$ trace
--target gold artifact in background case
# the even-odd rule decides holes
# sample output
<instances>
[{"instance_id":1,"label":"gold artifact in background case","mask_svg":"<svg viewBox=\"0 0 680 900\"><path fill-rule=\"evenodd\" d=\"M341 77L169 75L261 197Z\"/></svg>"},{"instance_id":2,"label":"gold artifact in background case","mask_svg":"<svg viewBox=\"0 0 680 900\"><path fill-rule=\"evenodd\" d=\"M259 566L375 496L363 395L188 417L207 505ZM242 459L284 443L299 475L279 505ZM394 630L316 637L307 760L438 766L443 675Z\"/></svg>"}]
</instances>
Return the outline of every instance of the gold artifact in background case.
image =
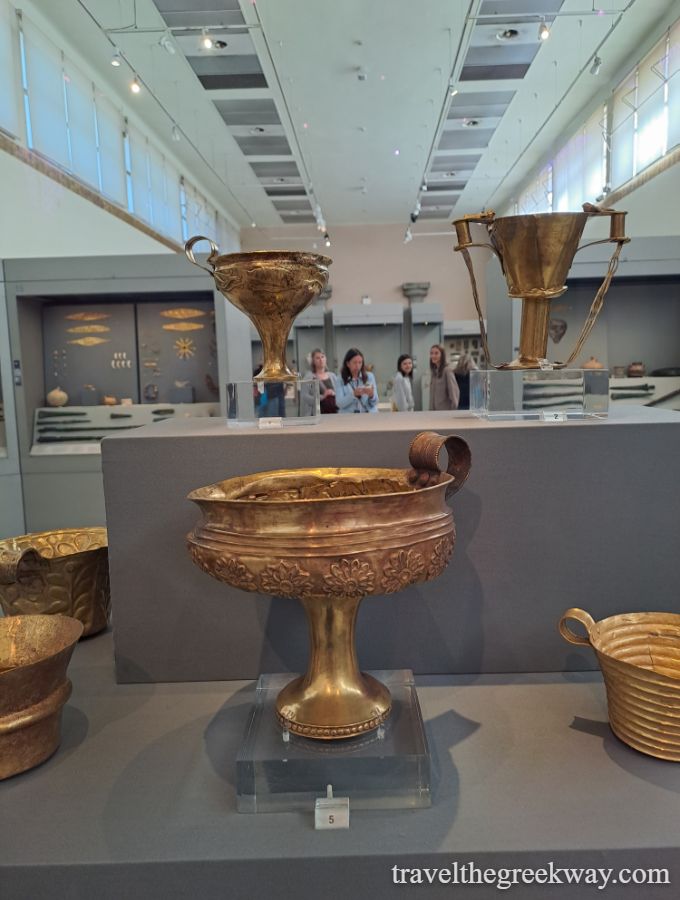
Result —
<instances>
[{"instance_id":1,"label":"gold artifact in background case","mask_svg":"<svg viewBox=\"0 0 680 900\"><path fill-rule=\"evenodd\" d=\"M591 204L584 204L582 212L530 214L496 218L493 211L470 215L454 221L458 242L454 249L462 252L469 272L487 364L492 365L473 267L469 252L469 247L486 247L497 255L507 282L509 297L523 300L518 358L497 367L503 369L538 369L546 360L550 313L550 301L567 291L565 281L577 250L600 243L616 243L605 278L597 292L575 347L565 363L554 363L554 367L567 367L577 358L597 319L616 268L622 247L630 239L625 236L625 212L599 208ZM610 237L578 247L588 217L610 215ZM479 243L472 240L470 224L481 224L486 227L490 243Z\"/></svg>"},{"instance_id":2,"label":"gold artifact in background case","mask_svg":"<svg viewBox=\"0 0 680 900\"><path fill-rule=\"evenodd\" d=\"M0 541L0 605L7 617L22 614L61 614L74 617L83 623L85 636L94 634L106 628L110 608L107 533L104 527L65 529L29 534Z\"/></svg>"},{"instance_id":3,"label":"gold artifact in background case","mask_svg":"<svg viewBox=\"0 0 680 900\"><path fill-rule=\"evenodd\" d=\"M359 605L364 596L390 594L441 575L454 549L455 528L446 500L462 486L470 469L470 451L464 439L427 432L417 435L408 451L412 469L348 468L316 468L265 472L231 479L195 490L189 496L201 509L204 517L187 537L192 560L208 574L242 590L300 600L308 619L311 648L307 672L287 685L279 694L276 705L280 725L293 733L317 739L348 739L377 728L390 714L391 698L386 686L359 670L355 645L355 624ZM447 471L441 472L437 463L443 446L450 456Z\"/></svg>"}]
</instances>

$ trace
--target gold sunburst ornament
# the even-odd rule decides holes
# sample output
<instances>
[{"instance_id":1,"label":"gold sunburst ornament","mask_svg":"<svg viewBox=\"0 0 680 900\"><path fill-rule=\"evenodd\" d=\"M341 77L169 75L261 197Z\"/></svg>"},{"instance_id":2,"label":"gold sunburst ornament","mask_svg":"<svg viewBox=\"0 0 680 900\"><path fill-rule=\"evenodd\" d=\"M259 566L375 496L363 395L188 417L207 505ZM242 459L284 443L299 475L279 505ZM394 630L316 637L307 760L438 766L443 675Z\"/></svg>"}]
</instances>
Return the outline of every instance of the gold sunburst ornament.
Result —
<instances>
[{"instance_id":1,"label":"gold sunburst ornament","mask_svg":"<svg viewBox=\"0 0 680 900\"><path fill-rule=\"evenodd\" d=\"M179 338L174 343L177 355L181 359L189 359L195 355L195 344L193 340L189 338Z\"/></svg>"}]
</instances>

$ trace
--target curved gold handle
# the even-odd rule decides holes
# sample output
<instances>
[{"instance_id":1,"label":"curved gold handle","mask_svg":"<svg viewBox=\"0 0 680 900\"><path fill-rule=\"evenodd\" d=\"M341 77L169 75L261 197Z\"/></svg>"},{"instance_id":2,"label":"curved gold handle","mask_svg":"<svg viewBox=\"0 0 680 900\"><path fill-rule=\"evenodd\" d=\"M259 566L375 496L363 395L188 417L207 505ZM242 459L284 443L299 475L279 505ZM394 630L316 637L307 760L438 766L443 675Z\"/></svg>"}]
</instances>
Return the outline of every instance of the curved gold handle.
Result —
<instances>
[{"instance_id":1,"label":"curved gold handle","mask_svg":"<svg viewBox=\"0 0 680 900\"><path fill-rule=\"evenodd\" d=\"M190 238L185 244L185 254L190 262L200 268L212 275L215 269L214 262L219 255L219 248L210 238L200 235ZM193 251L193 247L202 240L210 243L211 251L206 260L208 266L204 265L196 260Z\"/></svg>"},{"instance_id":2,"label":"curved gold handle","mask_svg":"<svg viewBox=\"0 0 680 900\"><path fill-rule=\"evenodd\" d=\"M469 224L474 223L489 225L495 220L495 214L493 210L488 210L478 214L468 214L459 219L453 221L453 225L456 230L457 244L453 250L458 251L471 246L482 247L487 247L495 252L495 248L489 243L485 243L477 244L472 241Z\"/></svg>"},{"instance_id":3,"label":"curved gold handle","mask_svg":"<svg viewBox=\"0 0 680 900\"><path fill-rule=\"evenodd\" d=\"M596 623L589 613L579 608L570 608L562 616L559 623L559 631L563 638L572 644L586 646L591 646L590 635ZM580 636L571 630L567 624L567 619L573 619L581 623L585 628L587 633L587 637Z\"/></svg>"},{"instance_id":4,"label":"curved gold handle","mask_svg":"<svg viewBox=\"0 0 680 900\"><path fill-rule=\"evenodd\" d=\"M445 495L447 499L459 490L468 477L471 466L471 454L468 442L457 436L445 437L434 432L422 432L414 438L409 448L409 461L412 467L409 477L410 482L422 487L438 483L442 471L439 462L439 457L442 447L446 448L448 456L448 463L445 471L452 476L452 480L447 487Z\"/></svg>"},{"instance_id":5,"label":"curved gold handle","mask_svg":"<svg viewBox=\"0 0 680 900\"><path fill-rule=\"evenodd\" d=\"M8 585L15 583L20 579L19 572L19 567L24 559L28 559L32 562L39 563L41 558L37 551L32 548L14 548L4 547L0 549L0 584Z\"/></svg>"}]
</instances>

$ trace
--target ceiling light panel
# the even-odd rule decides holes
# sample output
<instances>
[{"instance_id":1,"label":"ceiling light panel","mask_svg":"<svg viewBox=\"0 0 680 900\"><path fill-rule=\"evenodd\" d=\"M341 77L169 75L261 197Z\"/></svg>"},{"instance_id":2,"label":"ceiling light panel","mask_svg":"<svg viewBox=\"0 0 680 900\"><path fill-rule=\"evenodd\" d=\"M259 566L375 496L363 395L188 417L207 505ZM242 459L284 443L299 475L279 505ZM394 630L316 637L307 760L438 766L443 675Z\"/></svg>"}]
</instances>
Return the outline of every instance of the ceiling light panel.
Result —
<instances>
[{"instance_id":1,"label":"ceiling light panel","mask_svg":"<svg viewBox=\"0 0 680 900\"><path fill-rule=\"evenodd\" d=\"M256 55L223 56L206 53L205 55L188 57L187 60L203 85L208 90L217 90L267 87L267 83Z\"/></svg>"},{"instance_id":2,"label":"ceiling light panel","mask_svg":"<svg viewBox=\"0 0 680 900\"><path fill-rule=\"evenodd\" d=\"M215 105L218 111L228 126L249 126L253 127L260 126L280 125L280 119L273 100L269 99L255 99L251 100L214 100Z\"/></svg>"},{"instance_id":3,"label":"ceiling light panel","mask_svg":"<svg viewBox=\"0 0 680 900\"><path fill-rule=\"evenodd\" d=\"M303 199L292 199L288 200L282 199L274 199L273 204L276 209L281 212L297 211L300 213L313 213L310 204Z\"/></svg>"},{"instance_id":4,"label":"ceiling light panel","mask_svg":"<svg viewBox=\"0 0 680 900\"><path fill-rule=\"evenodd\" d=\"M291 183L301 183L301 178L296 162L292 161L262 162L252 162L251 166L257 177L261 179L268 179L270 183L277 184L276 179L280 178L291 179Z\"/></svg>"},{"instance_id":5,"label":"ceiling light panel","mask_svg":"<svg viewBox=\"0 0 680 900\"><path fill-rule=\"evenodd\" d=\"M285 185L274 185L265 187L265 193L271 198L282 197L306 197L306 191L303 186Z\"/></svg>"},{"instance_id":6,"label":"ceiling light panel","mask_svg":"<svg viewBox=\"0 0 680 900\"><path fill-rule=\"evenodd\" d=\"M471 128L452 131L445 130L442 133L438 147L438 151L447 150L461 150L481 148L486 148L494 133L493 129Z\"/></svg>"},{"instance_id":7,"label":"ceiling light panel","mask_svg":"<svg viewBox=\"0 0 680 900\"><path fill-rule=\"evenodd\" d=\"M291 156L291 148L285 136L269 136L265 134L261 135L245 137L235 136L235 139L241 150L246 156Z\"/></svg>"},{"instance_id":8,"label":"ceiling light panel","mask_svg":"<svg viewBox=\"0 0 680 900\"><path fill-rule=\"evenodd\" d=\"M477 15L482 16L502 14L503 18L498 20L504 24L516 24L516 17L533 17L537 22L543 15L549 22L549 14L559 12L565 0L483 0Z\"/></svg>"},{"instance_id":9,"label":"ceiling light panel","mask_svg":"<svg viewBox=\"0 0 680 900\"><path fill-rule=\"evenodd\" d=\"M284 224L313 223L315 220L312 214L301 215L283 214L282 213L281 218Z\"/></svg>"},{"instance_id":10,"label":"ceiling light panel","mask_svg":"<svg viewBox=\"0 0 680 900\"><path fill-rule=\"evenodd\" d=\"M195 9L187 8L192 6L191 0L154 0L156 6L166 22L171 28L208 27L213 28L226 25L246 25L238 0L200 0L200 3L194 3Z\"/></svg>"},{"instance_id":11,"label":"ceiling light panel","mask_svg":"<svg viewBox=\"0 0 680 900\"><path fill-rule=\"evenodd\" d=\"M436 155L430 169L431 173L439 173L454 172L458 173L466 171L472 171L481 158L482 154Z\"/></svg>"},{"instance_id":12,"label":"ceiling light panel","mask_svg":"<svg viewBox=\"0 0 680 900\"><path fill-rule=\"evenodd\" d=\"M488 92L478 92L462 93L453 98L448 113L448 119L472 118L501 117L507 109L515 94L515 91L490 91Z\"/></svg>"}]
</instances>

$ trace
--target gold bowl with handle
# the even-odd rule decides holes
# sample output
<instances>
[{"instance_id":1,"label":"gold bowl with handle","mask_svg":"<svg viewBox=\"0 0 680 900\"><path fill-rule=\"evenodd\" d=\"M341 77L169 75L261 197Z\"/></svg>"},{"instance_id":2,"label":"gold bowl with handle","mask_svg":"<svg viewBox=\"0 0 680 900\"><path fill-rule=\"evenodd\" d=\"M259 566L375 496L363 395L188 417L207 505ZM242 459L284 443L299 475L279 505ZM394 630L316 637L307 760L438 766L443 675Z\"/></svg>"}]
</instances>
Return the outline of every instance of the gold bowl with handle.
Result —
<instances>
[{"instance_id":1,"label":"gold bowl with handle","mask_svg":"<svg viewBox=\"0 0 680 900\"><path fill-rule=\"evenodd\" d=\"M354 737L377 728L390 715L391 694L383 684L359 670L355 644L355 624L360 601L367 595L390 594L441 575L453 552L455 536L453 515L446 501L465 482L470 466L470 450L463 439L426 432L415 437L408 454L412 469L350 468L315 468L271 471L230 479L192 491L189 496L204 514L187 538L193 561L208 574L244 591L298 599L304 608L309 626L310 654L307 672L284 687L277 698L277 716L283 728L306 737L331 740ZM438 469L439 452L445 446L449 455L447 471Z\"/></svg>"}]
</instances>

